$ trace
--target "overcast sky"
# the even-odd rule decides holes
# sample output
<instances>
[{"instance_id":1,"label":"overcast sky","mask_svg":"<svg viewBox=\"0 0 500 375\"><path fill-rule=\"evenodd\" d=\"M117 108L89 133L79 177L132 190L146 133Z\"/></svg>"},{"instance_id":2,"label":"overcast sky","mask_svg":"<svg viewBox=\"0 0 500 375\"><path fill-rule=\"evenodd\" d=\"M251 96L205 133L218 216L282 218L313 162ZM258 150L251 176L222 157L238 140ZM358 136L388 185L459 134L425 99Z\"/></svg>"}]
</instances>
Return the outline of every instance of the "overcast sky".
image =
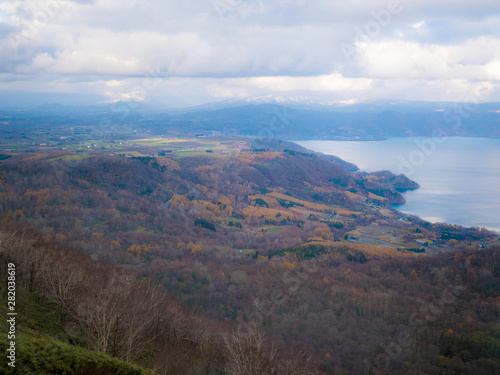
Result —
<instances>
[{"instance_id":1,"label":"overcast sky","mask_svg":"<svg viewBox=\"0 0 500 375\"><path fill-rule=\"evenodd\" d=\"M80 96L96 95L92 100L147 99L169 107L188 106L229 99L276 95L322 101L353 101L365 99L387 99L463 101L475 95L481 102L500 101L500 0L355 0L351 1L323 0L123 0L25 1L7 0L0 2L0 91L4 96L31 93L49 98L58 93L76 102Z\"/></svg>"}]
</instances>

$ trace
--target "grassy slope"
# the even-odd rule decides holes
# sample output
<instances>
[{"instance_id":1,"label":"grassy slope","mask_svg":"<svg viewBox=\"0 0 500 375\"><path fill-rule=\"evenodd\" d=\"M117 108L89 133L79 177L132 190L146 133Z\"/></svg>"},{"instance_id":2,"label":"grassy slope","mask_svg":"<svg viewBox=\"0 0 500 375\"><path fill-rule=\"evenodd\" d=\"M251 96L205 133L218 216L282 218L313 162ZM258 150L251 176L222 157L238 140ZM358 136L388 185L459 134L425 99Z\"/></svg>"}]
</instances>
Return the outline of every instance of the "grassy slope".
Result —
<instances>
[{"instance_id":1,"label":"grassy slope","mask_svg":"<svg viewBox=\"0 0 500 375\"><path fill-rule=\"evenodd\" d=\"M82 375L86 374L101 375L115 374L126 375L153 375L154 372L119 360L108 355L72 345L60 323L61 311L61 306L49 299L36 293L30 293L23 289L18 287L16 291L16 303L19 313L17 317L16 334L16 358L15 367L9 366L6 355L0 356L0 363L1 373L6 375L13 374L39 374ZM1 298L1 313L3 317L7 316L7 303L5 285L2 283ZM9 348L9 344L4 334L4 339L0 340L0 351L5 354ZM1 318L0 323L0 331L4 333L8 331L6 319Z\"/></svg>"}]
</instances>

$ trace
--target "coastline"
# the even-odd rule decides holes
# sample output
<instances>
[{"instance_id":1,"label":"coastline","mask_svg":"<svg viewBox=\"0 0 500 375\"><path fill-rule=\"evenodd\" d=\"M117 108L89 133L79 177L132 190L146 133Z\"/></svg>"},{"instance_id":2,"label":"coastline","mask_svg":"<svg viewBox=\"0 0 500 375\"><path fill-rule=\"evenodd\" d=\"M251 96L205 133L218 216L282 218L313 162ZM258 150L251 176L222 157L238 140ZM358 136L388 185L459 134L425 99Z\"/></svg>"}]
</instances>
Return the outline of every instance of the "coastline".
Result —
<instances>
[{"instance_id":1,"label":"coastline","mask_svg":"<svg viewBox=\"0 0 500 375\"><path fill-rule=\"evenodd\" d=\"M422 178L422 169L428 168L428 164L441 155L452 157L452 153L448 149L456 143L463 145L465 150L458 160L459 165L454 167L453 173L458 174L462 165L467 173L472 169L469 154L474 155L475 149L480 149L483 142L490 148L500 142L500 138L496 142L493 138L447 137L444 145L440 145L434 154L429 156L429 162L418 167L410 177L418 182L419 188L404 187L396 189L405 197L405 202L397 203L391 206L402 214L415 216L432 223L444 223L466 227L484 227L500 235L500 223L495 222L496 216L490 205L500 206L500 199L484 202L486 195L478 192L478 187L484 190L488 183L479 183L470 187L470 175L463 178L469 184L459 190L455 181L450 180L451 187L446 185L449 181L444 179L447 172L443 157L439 161L442 165L443 173L433 176L437 183L429 178ZM373 167L377 162L382 165L379 169L390 169L392 162L393 170L398 156L405 156L404 152L411 152L415 141L424 139L419 137L398 137L383 142L361 142L357 140L341 141L320 141L314 140L292 141L301 147L328 155L333 154L351 163L355 163L359 170L366 170L372 172L378 169ZM477 200L481 200L477 208L463 208L455 203L458 201L462 203L466 200L458 195L467 191L475 192L466 197L473 203ZM380 157L376 152L391 151L390 147L399 142L403 143L398 150L399 154L394 157ZM480 173L473 170L477 173L472 178L485 178L487 171ZM487 192L495 198L495 191ZM320 147L311 147L313 142ZM364 168L368 163L372 168ZM328 144L336 146L328 148ZM498 168L493 170L498 174ZM481 163L474 159L481 167ZM458 193L452 191L457 188ZM345 157L345 153L351 157ZM445 212L447 208L451 212ZM461 212L466 210L468 214ZM480 217L486 214L490 216ZM405 150L404 146L409 149Z\"/></svg>"}]
</instances>

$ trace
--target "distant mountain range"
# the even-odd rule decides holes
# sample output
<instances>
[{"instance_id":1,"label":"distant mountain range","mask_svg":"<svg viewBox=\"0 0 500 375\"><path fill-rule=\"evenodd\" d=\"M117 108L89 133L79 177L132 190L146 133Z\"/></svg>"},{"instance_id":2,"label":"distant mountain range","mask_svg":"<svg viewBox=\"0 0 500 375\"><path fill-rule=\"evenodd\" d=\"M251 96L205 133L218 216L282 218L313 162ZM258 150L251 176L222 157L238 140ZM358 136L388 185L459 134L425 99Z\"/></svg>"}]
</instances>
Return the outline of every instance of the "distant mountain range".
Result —
<instances>
[{"instance_id":1,"label":"distant mountain range","mask_svg":"<svg viewBox=\"0 0 500 375\"><path fill-rule=\"evenodd\" d=\"M91 106L79 106L45 105L22 111L0 110L0 119L8 117L11 121L20 120L25 124L28 119L42 119L47 122L66 121L86 123L100 121L105 115L116 124L122 122L130 126L147 127L152 131L160 133L169 131L184 132L220 132L227 135L246 136L269 139L275 138L292 140L311 139L348 139L371 140L393 137L436 136L500 137L500 103L462 103L440 102L398 101L391 100L335 102L313 102L299 98L291 98L275 95L248 99L234 99L185 109L169 109L151 101L118 100Z\"/></svg>"},{"instance_id":2,"label":"distant mountain range","mask_svg":"<svg viewBox=\"0 0 500 375\"><path fill-rule=\"evenodd\" d=\"M207 105L183 110L171 111L168 116L164 114L158 114L158 118L165 120L165 126L183 124L184 129L188 128L196 131L214 130L226 133L267 138L276 138L293 140L306 139L361 139L365 140L382 139L388 137L438 136L495 137L500 137L500 103L486 103L482 104L466 103L394 101L385 100L373 101L361 101L353 103L339 102L321 103L304 101L297 99L287 100L281 97L265 97L252 100L235 100Z\"/></svg>"}]
</instances>

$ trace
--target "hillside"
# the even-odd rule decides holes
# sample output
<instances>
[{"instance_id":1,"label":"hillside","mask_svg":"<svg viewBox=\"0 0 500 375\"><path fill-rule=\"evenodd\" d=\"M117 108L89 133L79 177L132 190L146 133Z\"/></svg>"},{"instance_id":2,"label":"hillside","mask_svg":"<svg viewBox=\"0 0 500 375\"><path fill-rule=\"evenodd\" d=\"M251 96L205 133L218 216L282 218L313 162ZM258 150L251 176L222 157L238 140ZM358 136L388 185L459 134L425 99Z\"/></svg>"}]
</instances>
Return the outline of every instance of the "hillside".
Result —
<instances>
[{"instance_id":1,"label":"hillside","mask_svg":"<svg viewBox=\"0 0 500 375\"><path fill-rule=\"evenodd\" d=\"M430 257L412 257L384 260L384 253L375 252L365 260L353 257L366 253L351 247L322 249L309 246L306 253L291 249L272 256L273 261L236 256L221 265L229 279L221 278L220 255L180 259L172 265L183 274L200 275L203 271L212 290L204 297L239 308L231 323L221 323L192 312L170 297L160 288L116 267L88 260L54 243L48 243L35 233L17 226L8 217L1 221L1 257L3 278L7 267L6 262L15 262L17 270L17 308L19 312L16 341L18 370L6 373L41 373L146 374L150 373L95 351L149 367L159 374L319 374L318 366L334 374L386 371L396 374L410 373L429 374L450 371L469 374L494 374L500 363L500 334L496 323L499 311L500 248L442 254ZM164 269L161 275L174 276L173 270ZM6 292L2 286L2 305L6 306ZM208 307L205 302L198 306L203 310Z\"/></svg>"},{"instance_id":2,"label":"hillside","mask_svg":"<svg viewBox=\"0 0 500 375\"><path fill-rule=\"evenodd\" d=\"M403 199L397 189L418 187L416 183L386 171L373 173L357 172L353 166L336 158L313 153L285 142L254 143L240 138L179 138L157 137L107 141L103 149L76 142L73 150L60 150L48 143L32 153L29 148L9 153L0 164L0 210L4 213L2 259L20 264L22 285L33 300L37 294L60 307L59 326L47 330L36 322L25 327L66 344L48 344L74 351L66 343L104 353L154 370L158 374L241 374L234 363L247 369L254 357L264 366L277 363L268 373L292 374L287 365L297 369L297 373L356 373L385 368L391 373L437 373L451 370L466 373L492 373L498 365L498 333L495 326L499 310L499 272L497 236L483 229L429 223L397 212L390 205ZM104 323L106 341L97 338L99 320L89 320L103 298L111 320ZM234 350L244 341L252 356ZM133 329L135 316L149 323ZM20 235L26 225L33 227L33 234ZM33 258L28 251L52 254ZM127 349L126 338L135 344ZM32 331L25 332L29 344Z\"/></svg>"},{"instance_id":3,"label":"hillside","mask_svg":"<svg viewBox=\"0 0 500 375\"><path fill-rule=\"evenodd\" d=\"M93 261L76 254L73 250L45 241L37 232L15 225L7 216L0 220L0 274L7 280L7 268L15 265L16 275L15 308L17 321L13 338L15 353L15 366L8 365L8 360L4 355L0 363L5 374L85 374L102 375L113 374L136 375L171 374L236 374L242 368L254 368L252 373L289 374L318 373L311 362L298 353L284 348L283 344L268 338L257 328L236 326L211 320L199 314L195 314L169 295L157 284L140 280L134 272L128 272L119 267ZM2 312L7 313L7 289L2 283ZM0 326L5 333L8 329L5 320ZM5 352L8 348L4 340L0 346ZM146 370L130 363L138 363L151 370Z\"/></svg>"}]
</instances>

